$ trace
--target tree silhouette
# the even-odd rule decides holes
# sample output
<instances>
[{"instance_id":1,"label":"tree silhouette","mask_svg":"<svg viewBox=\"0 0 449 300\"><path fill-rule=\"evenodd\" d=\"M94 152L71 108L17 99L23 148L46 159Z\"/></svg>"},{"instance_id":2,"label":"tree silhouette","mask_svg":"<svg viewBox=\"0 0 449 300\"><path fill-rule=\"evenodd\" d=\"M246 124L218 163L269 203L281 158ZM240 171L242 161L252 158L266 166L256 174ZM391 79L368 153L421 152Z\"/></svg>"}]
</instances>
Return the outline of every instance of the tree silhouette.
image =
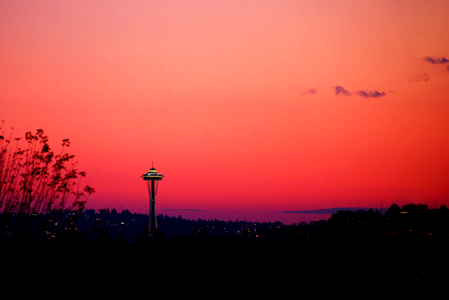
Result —
<instances>
[{"instance_id":1,"label":"tree silhouette","mask_svg":"<svg viewBox=\"0 0 449 300\"><path fill-rule=\"evenodd\" d=\"M88 185L81 187L81 179L87 175L83 171L79 172L76 167L78 162L74 162L74 156L63 151L70 146L70 140L65 138L62 142L62 148L60 154L55 154L50 148L48 138L42 129L38 129L34 135L30 131L25 134L26 147L22 150L20 142L21 138L14 138L14 142L0 134L0 233L4 236L34 239L44 237L55 223L59 230L67 225L73 224L78 214L85 208L85 204L89 195L96 191ZM64 223L62 219L64 215L68 217ZM5 121L1 122L0 131L3 127Z\"/></svg>"},{"instance_id":2,"label":"tree silhouette","mask_svg":"<svg viewBox=\"0 0 449 300\"><path fill-rule=\"evenodd\" d=\"M162 243L168 240L167 239L166 235L159 229L156 229L153 234L150 238L151 241L154 241L158 243Z\"/></svg>"},{"instance_id":3,"label":"tree silhouette","mask_svg":"<svg viewBox=\"0 0 449 300\"><path fill-rule=\"evenodd\" d=\"M99 232L99 234L97 238L93 241L100 245L104 246L108 245L111 241L111 236L109 235L109 231L107 227L103 225Z\"/></svg>"},{"instance_id":4,"label":"tree silhouette","mask_svg":"<svg viewBox=\"0 0 449 300\"><path fill-rule=\"evenodd\" d=\"M134 245L137 247L141 247L146 246L149 244L149 231L147 225L144 225L141 231L137 234Z\"/></svg>"},{"instance_id":5,"label":"tree silhouette","mask_svg":"<svg viewBox=\"0 0 449 300\"><path fill-rule=\"evenodd\" d=\"M388 210L389 214L394 215L395 215L400 213L400 207L395 203L391 205Z\"/></svg>"}]
</instances>

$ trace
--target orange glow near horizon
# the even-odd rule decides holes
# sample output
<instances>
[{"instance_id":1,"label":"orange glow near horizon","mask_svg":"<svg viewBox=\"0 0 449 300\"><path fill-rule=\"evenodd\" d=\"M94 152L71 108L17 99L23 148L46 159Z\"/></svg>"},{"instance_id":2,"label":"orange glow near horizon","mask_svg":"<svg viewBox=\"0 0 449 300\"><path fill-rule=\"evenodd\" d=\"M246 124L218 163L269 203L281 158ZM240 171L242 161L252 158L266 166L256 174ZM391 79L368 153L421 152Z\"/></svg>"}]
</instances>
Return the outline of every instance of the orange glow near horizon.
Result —
<instances>
[{"instance_id":1,"label":"orange glow near horizon","mask_svg":"<svg viewBox=\"0 0 449 300\"><path fill-rule=\"evenodd\" d=\"M17 1L0 3L0 120L6 120L6 130L13 126L15 137L42 127L55 149L63 138L70 138L72 145L68 152L77 156L79 169L87 172L85 182L97 189L86 206L93 208L126 208L136 212L148 213L147 189L140 176L150 168L152 162L165 177L159 188L157 209L178 209L274 211L308 210L335 207L385 207L395 203L449 204L449 65L442 58L449 59L449 41L447 37L449 1L385 0L249 1L168 0L164 1Z\"/></svg>"}]
</instances>

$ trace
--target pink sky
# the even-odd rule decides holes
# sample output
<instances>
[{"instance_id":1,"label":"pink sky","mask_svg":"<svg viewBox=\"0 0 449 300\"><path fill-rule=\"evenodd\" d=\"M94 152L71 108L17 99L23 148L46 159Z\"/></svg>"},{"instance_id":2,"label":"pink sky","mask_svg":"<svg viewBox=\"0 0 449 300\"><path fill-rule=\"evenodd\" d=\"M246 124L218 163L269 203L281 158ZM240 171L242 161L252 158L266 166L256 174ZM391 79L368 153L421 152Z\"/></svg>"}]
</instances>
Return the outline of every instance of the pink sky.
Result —
<instances>
[{"instance_id":1,"label":"pink sky","mask_svg":"<svg viewBox=\"0 0 449 300\"><path fill-rule=\"evenodd\" d=\"M97 190L87 203L90 208L124 208L143 213L148 211L147 189L140 176L150 168L153 159L156 168L166 176L158 191L157 209L198 209L220 211L306 210L333 207L387 207L395 201L449 205L449 65L442 58L449 58L449 42L447 38L449 1L386 0L248 1L174 1L1 1L0 6L0 118L6 121L6 128L14 127L16 136L42 127L55 149L65 137L73 142L69 152L77 156L79 168L87 173L86 182ZM348 92L336 94L337 86Z\"/></svg>"}]
</instances>

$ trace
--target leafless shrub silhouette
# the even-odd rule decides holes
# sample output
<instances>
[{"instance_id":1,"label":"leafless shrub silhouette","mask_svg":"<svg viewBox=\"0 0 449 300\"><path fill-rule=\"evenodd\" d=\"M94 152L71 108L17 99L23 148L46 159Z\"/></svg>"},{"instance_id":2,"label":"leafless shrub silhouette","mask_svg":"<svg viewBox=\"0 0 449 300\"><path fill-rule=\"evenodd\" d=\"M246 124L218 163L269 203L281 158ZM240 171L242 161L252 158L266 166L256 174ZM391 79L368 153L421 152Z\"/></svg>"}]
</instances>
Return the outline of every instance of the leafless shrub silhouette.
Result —
<instances>
[{"instance_id":1,"label":"leafless shrub silhouette","mask_svg":"<svg viewBox=\"0 0 449 300\"><path fill-rule=\"evenodd\" d=\"M71 217L66 221L70 224L77 214L83 210L88 197L96 191L87 184L81 189L81 179L86 176L85 172L79 172L76 168L77 164L74 160L74 156L63 151L71 145L69 139L63 139L61 152L57 155L50 149L48 137L44 133L42 129L38 129L34 135L30 132L25 133L26 149L20 147L20 138L12 139L13 127L9 138L5 138L3 129L4 121L0 124L0 231L4 237L23 237L33 239L45 237L49 232L50 228L54 230L63 230L67 228L67 224L61 224L61 219L64 211Z\"/></svg>"}]
</instances>

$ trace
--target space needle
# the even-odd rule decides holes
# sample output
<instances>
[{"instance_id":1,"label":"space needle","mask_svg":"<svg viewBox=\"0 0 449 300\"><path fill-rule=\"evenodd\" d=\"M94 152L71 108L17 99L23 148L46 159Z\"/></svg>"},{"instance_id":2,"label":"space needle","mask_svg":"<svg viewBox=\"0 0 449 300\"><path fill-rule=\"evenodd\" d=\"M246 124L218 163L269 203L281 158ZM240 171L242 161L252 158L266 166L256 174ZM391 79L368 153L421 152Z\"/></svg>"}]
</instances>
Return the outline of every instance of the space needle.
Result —
<instances>
[{"instance_id":1,"label":"space needle","mask_svg":"<svg viewBox=\"0 0 449 300\"><path fill-rule=\"evenodd\" d=\"M156 216L155 209L155 200L157 192L159 180L160 182L164 176L162 174L157 172L152 164L152 168L146 173L142 175L144 181L146 181L149 194L149 218L148 225L149 235L152 236L157 228Z\"/></svg>"}]
</instances>

